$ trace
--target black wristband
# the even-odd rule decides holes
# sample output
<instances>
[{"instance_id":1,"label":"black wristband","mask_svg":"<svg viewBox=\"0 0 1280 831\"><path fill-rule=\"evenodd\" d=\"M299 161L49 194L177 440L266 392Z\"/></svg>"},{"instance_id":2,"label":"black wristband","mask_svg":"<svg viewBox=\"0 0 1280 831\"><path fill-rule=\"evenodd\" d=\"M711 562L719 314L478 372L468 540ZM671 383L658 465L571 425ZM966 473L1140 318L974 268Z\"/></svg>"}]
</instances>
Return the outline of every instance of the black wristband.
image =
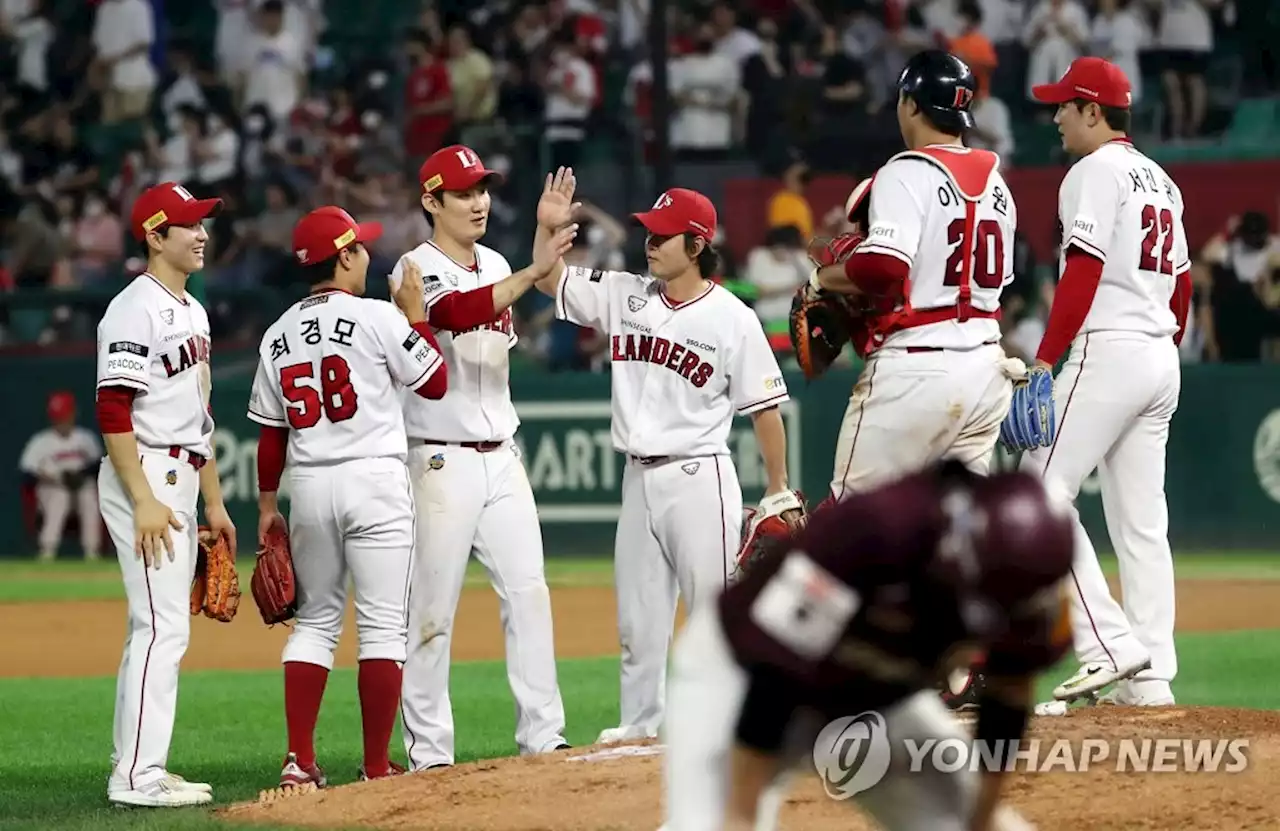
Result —
<instances>
[{"instance_id":1,"label":"black wristband","mask_svg":"<svg viewBox=\"0 0 1280 831\"><path fill-rule=\"evenodd\" d=\"M794 690L795 684L774 668L761 666L748 669L749 678L748 687L743 699L736 728L736 738L739 744L764 753L778 753L782 748L787 730L797 706Z\"/></svg>"},{"instance_id":2,"label":"black wristband","mask_svg":"<svg viewBox=\"0 0 1280 831\"><path fill-rule=\"evenodd\" d=\"M1030 712L1024 707L1014 707L991 695L980 694L978 704L978 716L975 737L976 741L994 755L995 769L1006 770L1010 755L1016 752L1016 744L1024 735Z\"/></svg>"}]
</instances>

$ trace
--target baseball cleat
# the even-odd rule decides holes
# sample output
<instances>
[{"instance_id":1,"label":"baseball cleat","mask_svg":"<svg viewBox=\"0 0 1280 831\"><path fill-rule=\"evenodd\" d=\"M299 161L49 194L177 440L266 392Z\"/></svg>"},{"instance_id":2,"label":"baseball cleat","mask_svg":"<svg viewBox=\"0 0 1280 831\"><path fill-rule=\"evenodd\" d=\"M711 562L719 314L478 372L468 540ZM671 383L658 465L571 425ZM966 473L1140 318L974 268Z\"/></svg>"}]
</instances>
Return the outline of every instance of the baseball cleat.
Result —
<instances>
[{"instance_id":1,"label":"baseball cleat","mask_svg":"<svg viewBox=\"0 0 1280 831\"><path fill-rule=\"evenodd\" d=\"M406 773L406 768L394 762L389 762L389 768L387 773L377 776L368 776L363 765L358 769L358 781L368 781L402 775Z\"/></svg>"},{"instance_id":2,"label":"baseball cleat","mask_svg":"<svg viewBox=\"0 0 1280 831\"><path fill-rule=\"evenodd\" d=\"M289 752L286 757L280 776L279 788L295 788L310 784L314 785L316 789L326 788L327 778L317 764L306 766L299 765L296 753Z\"/></svg>"},{"instance_id":3,"label":"baseball cleat","mask_svg":"<svg viewBox=\"0 0 1280 831\"><path fill-rule=\"evenodd\" d=\"M982 674L966 668L953 670L942 685L940 692L943 701L952 712L960 713L972 711L978 709L978 699L984 683L984 678Z\"/></svg>"},{"instance_id":4,"label":"baseball cleat","mask_svg":"<svg viewBox=\"0 0 1280 831\"><path fill-rule=\"evenodd\" d=\"M610 744L657 737L648 735L644 729L638 726L631 725L605 729L599 735L596 741L597 744Z\"/></svg>"},{"instance_id":5,"label":"baseball cleat","mask_svg":"<svg viewBox=\"0 0 1280 831\"><path fill-rule=\"evenodd\" d=\"M1129 678L1141 671L1151 668L1150 658L1139 661L1120 665L1114 669L1108 663L1092 662L1082 665L1077 672L1054 689L1053 695L1056 700L1069 702L1088 697L1115 683Z\"/></svg>"},{"instance_id":6,"label":"baseball cleat","mask_svg":"<svg viewBox=\"0 0 1280 831\"><path fill-rule=\"evenodd\" d=\"M171 781L171 785L179 790L186 790L205 793L212 793L212 788L210 784L201 782L190 782L183 777L177 774L169 773L168 777Z\"/></svg>"},{"instance_id":7,"label":"baseball cleat","mask_svg":"<svg viewBox=\"0 0 1280 831\"><path fill-rule=\"evenodd\" d=\"M1097 701L1099 705L1140 707L1166 707L1175 705L1175 700L1167 684L1160 685L1163 689L1143 690L1137 689L1133 682L1121 682L1112 690L1098 697ZM1160 682L1150 682L1151 686Z\"/></svg>"},{"instance_id":8,"label":"baseball cleat","mask_svg":"<svg viewBox=\"0 0 1280 831\"><path fill-rule=\"evenodd\" d=\"M108 793L108 800L115 805L131 807L187 807L207 804L213 801L211 792L180 788L169 775L158 780L136 788Z\"/></svg>"}]
</instances>

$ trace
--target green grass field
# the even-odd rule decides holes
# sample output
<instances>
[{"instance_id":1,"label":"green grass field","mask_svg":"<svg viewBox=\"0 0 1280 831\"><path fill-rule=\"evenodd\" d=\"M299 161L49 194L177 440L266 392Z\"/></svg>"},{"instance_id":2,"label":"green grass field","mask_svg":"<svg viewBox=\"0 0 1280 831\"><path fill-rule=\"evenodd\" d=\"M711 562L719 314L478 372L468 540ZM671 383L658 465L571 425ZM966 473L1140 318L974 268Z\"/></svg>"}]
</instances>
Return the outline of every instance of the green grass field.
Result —
<instances>
[{"instance_id":1,"label":"green grass field","mask_svg":"<svg viewBox=\"0 0 1280 831\"><path fill-rule=\"evenodd\" d=\"M114 677L77 679L0 678L0 829L76 829L114 831L145 829L191 831L225 827L200 809L154 812L111 808L105 800L105 778L108 772ZM192 779L212 782L218 805L243 800L274 784L284 746L280 672L184 672L170 768ZM1280 634L1272 629L1209 634L1187 633L1178 638L1180 669L1175 687L1181 704L1273 708L1280 699ZM514 711L501 662L455 664L453 686L459 761L514 754ZM0 603L115 598L121 595L115 564L58 563L47 565L7 562L0 566ZM560 661L559 671L568 719L567 737L573 744L590 744L602 728L617 724L617 657L602 658ZM331 676L318 730L318 754L333 785L354 781L359 762L360 730L354 671L339 669ZM1179 578L1280 579L1280 561L1242 554L1227 558L1181 557ZM560 561L549 564L549 582L559 585L611 585L608 561ZM1043 678L1044 696L1060 673ZM398 735L393 746L396 758L404 758Z\"/></svg>"}]
</instances>

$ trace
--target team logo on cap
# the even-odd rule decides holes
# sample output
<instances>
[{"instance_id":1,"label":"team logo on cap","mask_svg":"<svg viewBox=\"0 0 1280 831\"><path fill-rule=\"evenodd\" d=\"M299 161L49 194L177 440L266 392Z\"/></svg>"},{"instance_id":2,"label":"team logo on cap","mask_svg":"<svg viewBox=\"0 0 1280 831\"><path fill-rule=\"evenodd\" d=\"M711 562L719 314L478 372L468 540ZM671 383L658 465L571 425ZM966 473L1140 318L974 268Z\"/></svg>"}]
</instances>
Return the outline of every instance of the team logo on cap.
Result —
<instances>
[{"instance_id":1,"label":"team logo on cap","mask_svg":"<svg viewBox=\"0 0 1280 831\"><path fill-rule=\"evenodd\" d=\"M350 244L356 237L356 231L353 229L349 229L333 240L335 249L340 250Z\"/></svg>"},{"instance_id":2,"label":"team logo on cap","mask_svg":"<svg viewBox=\"0 0 1280 831\"><path fill-rule=\"evenodd\" d=\"M652 210L659 210L671 206L673 203L672 197L666 192L664 192L653 205Z\"/></svg>"},{"instance_id":3,"label":"team logo on cap","mask_svg":"<svg viewBox=\"0 0 1280 831\"><path fill-rule=\"evenodd\" d=\"M300 263L305 263L307 259L308 255L308 249L304 249L297 250L296 257Z\"/></svg>"},{"instance_id":4,"label":"team logo on cap","mask_svg":"<svg viewBox=\"0 0 1280 831\"><path fill-rule=\"evenodd\" d=\"M965 87L958 87L955 91L953 107L957 109L963 109L969 106L974 96L973 91Z\"/></svg>"},{"instance_id":5,"label":"team logo on cap","mask_svg":"<svg viewBox=\"0 0 1280 831\"><path fill-rule=\"evenodd\" d=\"M436 174L428 179L424 184L424 189L428 191L433 191L439 188L443 183L443 178L441 174Z\"/></svg>"},{"instance_id":6,"label":"team logo on cap","mask_svg":"<svg viewBox=\"0 0 1280 831\"><path fill-rule=\"evenodd\" d=\"M167 214L162 209L151 216L141 224L145 232L149 232L153 230L164 223L168 220Z\"/></svg>"}]
</instances>

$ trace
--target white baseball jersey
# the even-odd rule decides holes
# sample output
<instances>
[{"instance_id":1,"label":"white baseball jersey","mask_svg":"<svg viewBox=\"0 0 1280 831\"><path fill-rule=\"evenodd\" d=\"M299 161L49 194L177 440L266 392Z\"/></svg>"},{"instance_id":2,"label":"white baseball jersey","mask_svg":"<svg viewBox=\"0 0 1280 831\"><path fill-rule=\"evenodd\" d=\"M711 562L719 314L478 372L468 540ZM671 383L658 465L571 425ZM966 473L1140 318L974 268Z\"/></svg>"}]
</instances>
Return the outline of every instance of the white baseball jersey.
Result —
<instances>
[{"instance_id":1,"label":"white baseball jersey","mask_svg":"<svg viewBox=\"0 0 1280 831\"><path fill-rule=\"evenodd\" d=\"M413 389L421 386L443 364L440 355L413 329L400 311L387 301L359 297L337 290L314 294L293 305L264 333L247 416L258 424L290 428L288 456L291 465L330 464L353 459L387 457L406 458L407 446L398 385Z\"/></svg>"},{"instance_id":2,"label":"white baseball jersey","mask_svg":"<svg viewBox=\"0 0 1280 831\"><path fill-rule=\"evenodd\" d=\"M97 435L88 429L80 426L76 426L66 435L51 427L39 431L28 440L20 457L19 468L23 473L33 476L57 476L69 472L81 471L91 464L102 459L105 453Z\"/></svg>"},{"instance_id":3,"label":"white baseball jersey","mask_svg":"<svg viewBox=\"0 0 1280 831\"><path fill-rule=\"evenodd\" d=\"M757 316L728 290L712 283L701 296L674 306L662 292L662 282L635 274L568 266L562 275L556 293L556 317L609 334L612 395L612 441L617 451L638 456L692 456L728 454L727 440L734 414L746 415L789 399L783 376Z\"/></svg>"},{"instance_id":4,"label":"white baseball jersey","mask_svg":"<svg viewBox=\"0 0 1280 831\"><path fill-rule=\"evenodd\" d=\"M1077 162L1066 175L1059 192L1059 217L1063 230L1063 252L1072 244L1102 260L1104 265L1097 293L1080 333L1109 330L1136 331L1159 337L1174 334L1179 327L1170 306L1177 276L1190 268L1189 248L1183 225L1184 206L1180 190L1162 168L1126 141L1112 141Z\"/></svg>"},{"instance_id":5,"label":"white baseball jersey","mask_svg":"<svg viewBox=\"0 0 1280 831\"><path fill-rule=\"evenodd\" d=\"M961 246L965 229L966 206L954 177L933 162L907 152L894 157L875 174L870 194L868 235L858 251L891 255L910 266L908 301L914 311L956 306L965 258ZM976 206L970 289L972 306L990 313L999 309L1003 286L1012 281L1016 211L1011 192L998 170L992 170ZM906 328L889 336L882 346L893 348L915 346L967 350L1000 338L1000 321L988 318L971 318L965 321L947 320ZM969 148L938 146L930 149L956 155L955 164L963 164Z\"/></svg>"},{"instance_id":6,"label":"white baseball jersey","mask_svg":"<svg viewBox=\"0 0 1280 831\"><path fill-rule=\"evenodd\" d=\"M134 278L109 304L97 330L97 387L122 386L138 391L133 403L132 421L136 438L141 447L167 451L172 445L209 458L214 422L209 410L208 368L210 349L209 319L203 306L187 292L178 297L153 276L146 272Z\"/></svg>"},{"instance_id":7,"label":"white baseball jersey","mask_svg":"<svg viewBox=\"0 0 1280 831\"><path fill-rule=\"evenodd\" d=\"M448 368L450 383L445 396L438 400L427 400L413 395L404 397L404 414L407 433L412 438L445 441L500 441L513 437L520 424L509 389L509 350L517 344L510 308L495 320L464 332L457 333L433 328ZM511 275L510 265L503 255L493 249L476 244L476 267L461 266L428 240L407 254L422 270L427 309L447 295L497 283ZM393 291L400 285L401 268L399 261L388 278Z\"/></svg>"}]
</instances>

